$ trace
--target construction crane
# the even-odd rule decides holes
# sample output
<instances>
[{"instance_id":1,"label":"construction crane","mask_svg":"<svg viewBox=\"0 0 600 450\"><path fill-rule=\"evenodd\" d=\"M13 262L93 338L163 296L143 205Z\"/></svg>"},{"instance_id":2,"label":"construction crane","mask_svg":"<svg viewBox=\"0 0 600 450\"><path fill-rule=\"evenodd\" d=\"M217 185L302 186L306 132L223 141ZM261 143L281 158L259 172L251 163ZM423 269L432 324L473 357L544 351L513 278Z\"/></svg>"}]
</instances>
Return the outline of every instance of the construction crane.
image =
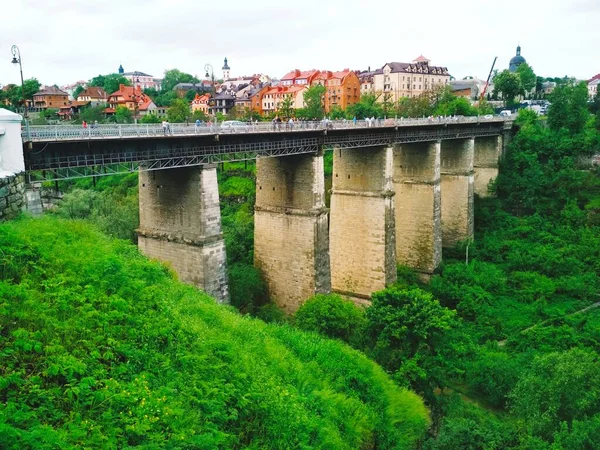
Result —
<instances>
[{"instance_id":1,"label":"construction crane","mask_svg":"<svg viewBox=\"0 0 600 450\"><path fill-rule=\"evenodd\" d=\"M497 58L497 56L496 56L491 67L486 83L480 97L480 101L483 100L489 84L491 76L493 72Z\"/></svg>"}]
</instances>

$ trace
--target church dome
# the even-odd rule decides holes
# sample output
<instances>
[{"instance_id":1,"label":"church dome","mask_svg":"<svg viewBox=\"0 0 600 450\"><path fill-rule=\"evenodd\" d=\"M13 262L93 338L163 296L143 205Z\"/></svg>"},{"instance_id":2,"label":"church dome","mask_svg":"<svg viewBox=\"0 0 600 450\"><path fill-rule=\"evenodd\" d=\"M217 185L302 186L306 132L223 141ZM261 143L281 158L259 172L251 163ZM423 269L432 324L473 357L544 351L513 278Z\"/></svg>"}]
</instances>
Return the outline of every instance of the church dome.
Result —
<instances>
[{"instance_id":1,"label":"church dome","mask_svg":"<svg viewBox=\"0 0 600 450\"><path fill-rule=\"evenodd\" d=\"M517 48L517 50L516 55L512 58L511 59L509 65L509 71L511 72L515 72L518 66L524 63L526 63L526 59L522 56L521 55L521 49L520 44Z\"/></svg>"}]
</instances>

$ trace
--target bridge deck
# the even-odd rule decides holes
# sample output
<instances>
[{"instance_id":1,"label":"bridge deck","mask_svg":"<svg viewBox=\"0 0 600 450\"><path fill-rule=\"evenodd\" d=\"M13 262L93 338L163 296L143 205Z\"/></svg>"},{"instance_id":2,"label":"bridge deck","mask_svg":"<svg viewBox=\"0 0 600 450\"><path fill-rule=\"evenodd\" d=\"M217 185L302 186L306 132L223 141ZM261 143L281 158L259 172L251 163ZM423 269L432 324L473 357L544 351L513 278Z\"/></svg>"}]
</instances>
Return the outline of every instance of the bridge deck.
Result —
<instances>
[{"instance_id":1,"label":"bridge deck","mask_svg":"<svg viewBox=\"0 0 600 450\"><path fill-rule=\"evenodd\" d=\"M394 120L354 123L350 121L286 124L259 123L236 128L186 126L182 124L172 125L166 134L161 125L101 125L96 128L63 127L30 127L31 140L23 145L27 173L30 181L52 180L107 175L141 170L150 170L247 160L263 157L317 152L322 148L358 148L403 143L498 135L512 123L497 117L491 119L471 117L459 119L434 120L426 119Z\"/></svg>"}]
</instances>

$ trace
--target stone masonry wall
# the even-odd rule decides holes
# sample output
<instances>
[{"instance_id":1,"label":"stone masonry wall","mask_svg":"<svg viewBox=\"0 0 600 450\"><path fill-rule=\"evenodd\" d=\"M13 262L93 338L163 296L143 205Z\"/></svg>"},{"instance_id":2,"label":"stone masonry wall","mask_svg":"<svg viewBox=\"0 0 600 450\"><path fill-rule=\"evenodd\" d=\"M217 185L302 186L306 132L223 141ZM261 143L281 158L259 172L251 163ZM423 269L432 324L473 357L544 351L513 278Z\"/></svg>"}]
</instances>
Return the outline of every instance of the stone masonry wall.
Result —
<instances>
[{"instance_id":1,"label":"stone masonry wall","mask_svg":"<svg viewBox=\"0 0 600 450\"><path fill-rule=\"evenodd\" d=\"M10 219L16 217L19 213L25 209L26 202L25 199L25 180L24 175L13 175L0 178L0 221Z\"/></svg>"},{"instance_id":2,"label":"stone masonry wall","mask_svg":"<svg viewBox=\"0 0 600 450\"><path fill-rule=\"evenodd\" d=\"M202 168L183 168L154 171L139 171L139 182L140 227L138 231L138 244L141 251L148 256L170 263L182 281L194 284L201 288L221 302L228 302L229 296L227 281L226 254L221 228L220 210L216 170L213 165Z\"/></svg>"},{"instance_id":3,"label":"stone masonry wall","mask_svg":"<svg viewBox=\"0 0 600 450\"><path fill-rule=\"evenodd\" d=\"M432 274L441 261L442 251L441 206L440 171L440 142L426 142L428 143L405 144L394 147L394 182L396 214L396 255L398 263L409 266L418 271L427 274Z\"/></svg>"},{"instance_id":4,"label":"stone masonry wall","mask_svg":"<svg viewBox=\"0 0 600 450\"><path fill-rule=\"evenodd\" d=\"M452 247L460 241L471 239L474 233L474 175L473 171L474 151L474 138L442 141L441 146L441 192L442 242L443 247Z\"/></svg>"},{"instance_id":5,"label":"stone masonry wall","mask_svg":"<svg viewBox=\"0 0 600 450\"><path fill-rule=\"evenodd\" d=\"M298 155L275 158L257 158L257 172L255 218L255 264L261 271L267 284L270 296L276 304L289 313L294 313L306 299L317 293L328 293L331 289L329 257L328 213L324 203L324 176L322 155Z\"/></svg>"},{"instance_id":6,"label":"stone masonry wall","mask_svg":"<svg viewBox=\"0 0 600 450\"><path fill-rule=\"evenodd\" d=\"M331 200L330 247L332 289L337 292L360 298L369 298L372 292L382 289L396 280L395 209L392 186L393 152L391 146L361 149L334 150L333 185Z\"/></svg>"},{"instance_id":7,"label":"stone masonry wall","mask_svg":"<svg viewBox=\"0 0 600 450\"><path fill-rule=\"evenodd\" d=\"M499 160L501 156L503 145L501 136L491 136L489 137L480 137L475 139L474 146L474 193L482 197L489 197L488 187L491 180L497 178L498 174Z\"/></svg>"}]
</instances>

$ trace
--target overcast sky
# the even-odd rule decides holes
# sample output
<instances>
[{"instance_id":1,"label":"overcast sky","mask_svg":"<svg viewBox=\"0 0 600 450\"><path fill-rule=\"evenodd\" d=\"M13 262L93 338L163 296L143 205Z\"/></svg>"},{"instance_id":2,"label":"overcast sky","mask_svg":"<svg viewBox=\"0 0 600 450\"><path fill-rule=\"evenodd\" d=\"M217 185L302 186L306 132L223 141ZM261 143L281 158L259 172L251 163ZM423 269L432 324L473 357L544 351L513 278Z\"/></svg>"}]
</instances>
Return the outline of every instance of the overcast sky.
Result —
<instances>
[{"instance_id":1,"label":"overcast sky","mask_svg":"<svg viewBox=\"0 0 600 450\"><path fill-rule=\"evenodd\" d=\"M421 54L429 58L432 64L446 66L456 79L471 75L486 79L494 56L498 56L496 68L506 69L519 41L524 56L539 76L573 76L586 80L600 71L600 0L533 0L475 1L323 0L264 2L260 1L152 0L2 0L3 17L0 28L0 83L19 82L18 69L11 65L10 45L17 44L21 50L25 78L36 77L44 84L62 85L116 71L120 63L128 71L139 70L160 78L166 69L176 68L203 77L205 63L211 63L220 78L224 56L228 58L232 76L259 73L280 77L292 69L374 69L392 61L409 62Z\"/></svg>"}]
</instances>

